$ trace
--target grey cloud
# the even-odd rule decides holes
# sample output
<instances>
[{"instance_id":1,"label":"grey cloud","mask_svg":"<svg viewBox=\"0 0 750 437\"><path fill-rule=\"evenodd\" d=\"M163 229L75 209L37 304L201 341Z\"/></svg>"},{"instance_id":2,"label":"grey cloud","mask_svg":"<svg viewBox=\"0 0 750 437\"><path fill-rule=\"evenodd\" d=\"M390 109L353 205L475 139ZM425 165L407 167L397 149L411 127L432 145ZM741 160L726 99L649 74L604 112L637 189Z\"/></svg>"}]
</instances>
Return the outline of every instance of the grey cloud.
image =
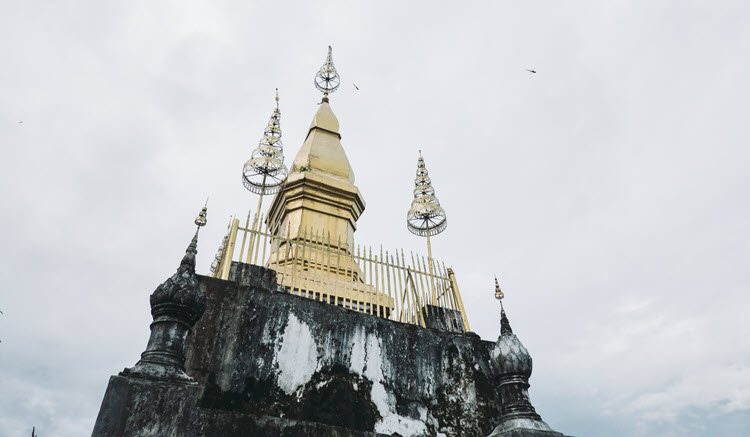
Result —
<instances>
[{"instance_id":1,"label":"grey cloud","mask_svg":"<svg viewBox=\"0 0 750 437\"><path fill-rule=\"evenodd\" d=\"M456 269L472 326L485 339L495 339L499 330L491 277L500 275L513 327L535 358L531 396L540 413L555 428L577 436L747 435L750 380L750 328L745 321L750 254L746 125L749 103L747 6L742 2L539 2L480 4L451 9L430 3L314 4L182 3L178 9L142 1L119 5L83 1L62 5L29 1L5 5L0 16L0 144L4 153L0 168L2 262L0 301L0 435L22 435L34 424L42 435L74 436L90 433L109 376L134 363L146 344L149 320L148 294L174 270L192 233L192 219L209 193L209 225L202 231L198 259L205 273L232 213L244 217L256 201L240 185L240 167L260 137L273 105L273 89L279 87L287 162L296 154L320 98L311 83L330 43L345 86L330 101L341 124L342 140L368 204L356 234L360 243L424 252L424 242L405 231L418 148L422 149L438 196L448 215L448 230L433 240L435 256Z\"/></svg>"}]
</instances>

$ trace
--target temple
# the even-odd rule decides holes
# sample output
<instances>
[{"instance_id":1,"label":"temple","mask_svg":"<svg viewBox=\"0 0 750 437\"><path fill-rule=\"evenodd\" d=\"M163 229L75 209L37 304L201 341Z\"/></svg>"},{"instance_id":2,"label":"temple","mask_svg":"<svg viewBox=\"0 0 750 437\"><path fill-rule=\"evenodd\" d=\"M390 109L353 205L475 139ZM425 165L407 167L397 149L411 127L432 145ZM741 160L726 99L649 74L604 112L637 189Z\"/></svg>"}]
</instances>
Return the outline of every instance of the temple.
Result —
<instances>
[{"instance_id":1,"label":"temple","mask_svg":"<svg viewBox=\"0 0 750 437\"><path fill-rule=\"evenodd\" d=\"M147 347L135 365L110 378L92 436L202 436L223 437L256 436L283 437L320 436L565 437L549 427L535 410L528 397L532 358L511 328L502 303L503 295L495 279L495 297L501 301L499 316L500 335L496 342L484 341L471 331L455 272L433 257L429 238L446 230L446 215L437 198L421 151L418 159L413 201L407 215L407 229L427 242L427 257L397 249L371 249L354 241L357 223L366 205L341 141L340 126L329 101L341 82L329 48L327 59L316 75L315 86L324 94L290 169L284 165L279 98L259 144L243 167L243 185L259 197L257 208L243 221L232 218L207 276L195 273L199 230L207 224L207 206L194 221L198 228L175 273L155 289L150 299L153 321ZM266 214L261 213L263 196L274 194Z\"/></svg>"}]
</instances>

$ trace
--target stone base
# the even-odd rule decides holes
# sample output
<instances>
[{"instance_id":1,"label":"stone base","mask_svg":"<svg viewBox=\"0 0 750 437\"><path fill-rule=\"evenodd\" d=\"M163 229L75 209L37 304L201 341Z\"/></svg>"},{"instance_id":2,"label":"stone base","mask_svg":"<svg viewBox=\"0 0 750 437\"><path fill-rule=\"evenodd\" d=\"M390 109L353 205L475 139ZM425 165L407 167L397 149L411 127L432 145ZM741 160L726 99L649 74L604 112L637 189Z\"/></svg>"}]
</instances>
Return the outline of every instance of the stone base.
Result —
<instances>
[{"instance_id":1,"label":"stone base","mask_svg":"<svg viewBox=\"0 0 750 437\"><path fill-rule=\"evenodd\" d=\"M307 437L316 436L339 437L387 437L371 432L354 430L317 423L203 408L197 406L199 385L174 381L163 381L123 376L111 376L93 432L91 437L243 437L252 436L275 437Z\"/></svg>"},{"instance_id":2,"label":"stone base","mask_svg":"<svg viewBox=\"0 0 750 437\"><path fill-rule=\"evenodd\" d=\"M198 396L198 385L122 376L111 376L91 437L140 436L180 437L188 435L187 431L190 427Z\"/></svg>"},{"instance_id":3,"label":"stone base","mask_svg":"<svg viewBox=\"0 0 750 437\"><path fill-rule=\"evenodd\" d=\"M268 416L256 416L219 410L199 409L200 433L190 435L197 437L245 437L252 436L275 437L387 437L388 436L371 432L355 430L312 422L306 422Z\"/></svg>"}]
</instances>

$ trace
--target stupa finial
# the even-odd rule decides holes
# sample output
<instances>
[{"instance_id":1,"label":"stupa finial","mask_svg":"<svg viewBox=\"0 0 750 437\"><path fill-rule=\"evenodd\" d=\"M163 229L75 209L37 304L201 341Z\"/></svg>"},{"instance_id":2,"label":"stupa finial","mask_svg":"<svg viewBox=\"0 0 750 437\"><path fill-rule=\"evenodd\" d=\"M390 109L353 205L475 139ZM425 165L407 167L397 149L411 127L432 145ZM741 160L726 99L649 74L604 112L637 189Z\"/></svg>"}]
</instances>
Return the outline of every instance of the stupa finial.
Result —
<instances>
[{"instance_id":1,"label":"stupa finial","mask_svg":"<svg viewBox=\"0 0 750 437\"><path fill-rule=\"evenodd\" d=\"M441 207L431 183L425 163L420 150L415 182L414 199L408 212L407 217L407 229L416 235L429 237L440 233L447 227L447 222L445 211Z\"/></svg>"},{"instance_id":2,"label":"stupa finial","mask_svg":"<svg viewBox=\"0 0 750 437\"><path fill-rule=\"evenodd\" d=\"M504 297L504 293L502 292L498 281L497 276L495 276L495 298L500 302L501 308L501 333L513 333L511 328L504 309L502 301Z\"/></svg>"},{"instance_id":3,"label":"stupa finial","mask_svg":"<svg viewBox=\"0 0 750 437\"><path fill-rule=\"evenodd\" d=\"M495 278L495 298L500 301L502 307L502 299L504 298L504 294L501 290L497 277L496 275Z\"/></svg>"},{"instance_id":4,"label":"stupa finial","mask_svg":"<svg viewBox=\"0 0 750 437\"><path fill-rule=\"evenodd\" d=\"M335 68L332 58L332 47L329 45L327 59L321 68L320 68L315 77L314 83L317 89L324 93L322 102L328 102L328 94L335 92L338 88L340 84L340 77Z\"/></svg>"},{"instance_id":5,"label":"stupa finial","mask_svg":"<svg viewBox=\"0 0 750 437\"><path fill-rule=\"evenodd\" d=\"M428 265L430 269L430 274L434 275L430 237L438 234L445 230L447 223L445 212L441 207L434 191L420 149L419 153L418 164L415 181L414 198L411 204L411 207L407 214L407 229L414 234L426 237L428 250ZM431 282L430 287L433 296L436 296L436 292Z\"/></svg>"},{"instance_id":6,"label":"stupa finial","mask_svg":"<svg viewBox=\"0 0 750 437\"><path fill-rule=\"evenodd\" d=\"M207 209L208 197L198 216L195 219L194 223L198 226L198 228L205 226L207 222Z\"/></svg>"},{"instance_id":7,"label":"stupa finial","mask_svg":"<svg viewBox=\"0 0 750 437\"><path fill-rule=\"evenodd\" d=\"M207 221L207 205L208 199L195 219L194 222L197 227L195 234L191 242L186 250L186 254L183 260L183 264L186 263L189 265L192 263L192 268L194 271L195 265L195 259L194 257L197 253L197 247L198 235L200 228L206 225ZM192 258L188 255L192 254Z\"/></svg>"},{"instance_id":8,"label":"stupa finial","mask_svg":"<svg viewBox=\"0 0 750 437\"><path fill-rule=\"evenodd\" d=\"M281 141L280 116L278 90L276 88L276 106L267 126L264 131L264 135L259 144L253 151L250 159L243 165L243 184L247 190L261 195L277 193L286 179L288 171L283 162L283 145Z\"/></svg>"}]
</instances>

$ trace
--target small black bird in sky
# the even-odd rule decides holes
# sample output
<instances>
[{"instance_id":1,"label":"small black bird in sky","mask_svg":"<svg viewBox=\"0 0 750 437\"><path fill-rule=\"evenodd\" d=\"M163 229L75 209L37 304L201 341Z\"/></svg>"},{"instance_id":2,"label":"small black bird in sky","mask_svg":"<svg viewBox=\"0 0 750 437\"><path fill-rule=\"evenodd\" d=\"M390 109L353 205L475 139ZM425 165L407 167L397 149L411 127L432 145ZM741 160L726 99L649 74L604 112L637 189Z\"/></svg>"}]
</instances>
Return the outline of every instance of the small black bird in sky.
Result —
<instances>
[{"instance_id":1,"label":"small black bird in sky","mask_svg":"<svg viewBox=\"0 0 750 437\"><path fill-rule=\"evenodd\" d=\"M356 86L357 85L353 83L353 86L358 90L360 89Z\"/></svg>"},{"instance_id":2,"label":"small black bird in sky","mask_svg":"<svg viewBox=\"0 0 750 437\"><path fill-rule=\"evenodd\" d=\"M22 124L23 123L22 119L20 122L19 120L19 124Z\"/></svg>"},{"instance_id":3,"label":"small black bird in sky","mask_svg":"<svg viewBox=\"0 0 750 437\"><path fill-rule=\"evenodd\" d=\"M534 70L530 69L526 69L527 72L528 70L528 72L536 74L537 72Z\"/></svg>"}]
</instances>

